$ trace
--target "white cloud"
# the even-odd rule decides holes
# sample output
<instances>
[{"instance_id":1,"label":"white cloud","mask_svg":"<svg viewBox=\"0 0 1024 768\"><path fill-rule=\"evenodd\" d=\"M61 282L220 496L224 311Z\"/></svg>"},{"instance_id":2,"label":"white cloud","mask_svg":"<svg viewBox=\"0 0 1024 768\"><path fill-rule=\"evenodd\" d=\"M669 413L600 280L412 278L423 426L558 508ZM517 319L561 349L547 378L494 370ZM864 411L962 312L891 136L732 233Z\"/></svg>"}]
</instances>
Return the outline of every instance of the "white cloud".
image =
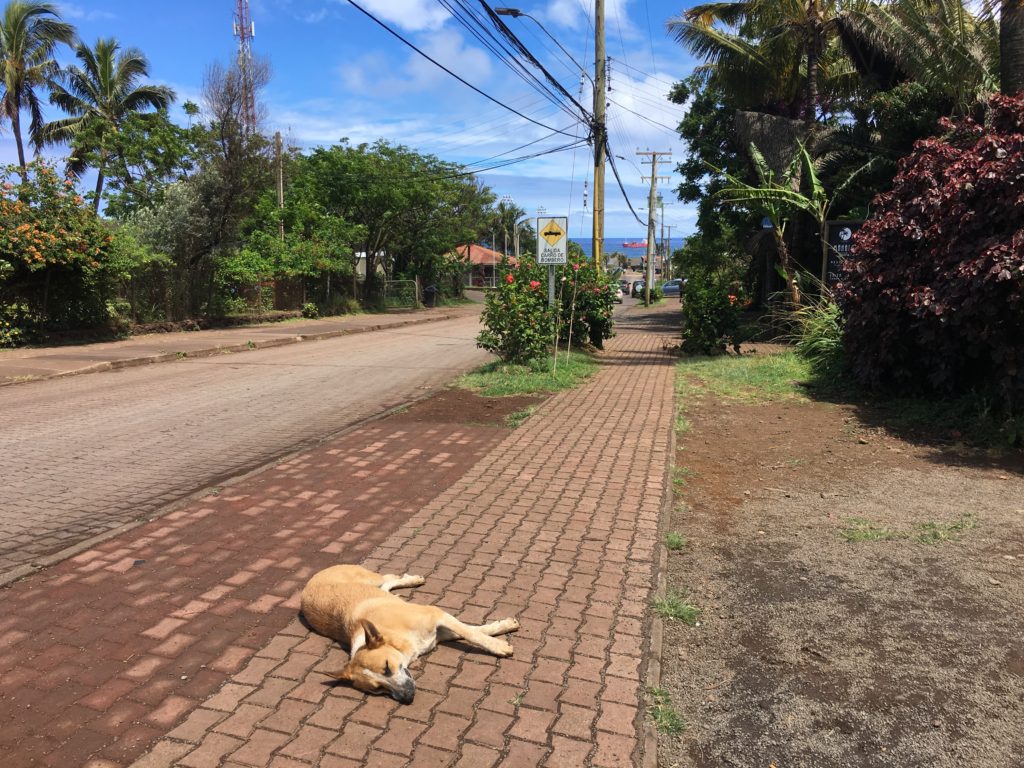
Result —
<instances>
[{"instance_id":1,"label":"white cloud","mask_svg":"<svg viewBox=\"0 0 1024 768\"><path fill-rule=\"evenodd\" d=\"M591 0L551 0L546 9L540 12L541 17L560 26L575 28L593 24L593 10ZM620 29L624 35L631 36L635 35L635 30L629 18L627 7L630 0L607 0L605 10L606 33L609 25L613 25L617 34Z\"/></svg>"},{"instance_id":2,"label":"white cloud","mask_svg":"<svg viewBox=\"0 0 1024 768\"><path fill-rule=\"evenodd\" d=\"M325 19L330 11L326 8L321 8L321 9L299 15L298 18L305 23L310 24L314 24L319 23Z\"/></svg>"},{"instance_id":3,"label":"white cloud","mask_svg":"<svg viewBox=\"0 0 1024 768\"><path fill-rule=\"evenodd\" d=\"M369 12L383 20L394 24L408 31L438 30L450 17L448 11L432 0L360 0L359 4Z\"/></svg>"},{"instance_id":4,"label":"white cloud","mask_svg":"<svg viewBox=\"0 0 1024 768\"><path fill-rule=\"evenodd\" d=\"M393 59L377 51L345 63L338 68L344 86L351 93L374 96L378 98L434 90L440 87L465 90L463 86L434 64L415 52L411 52L402 68L396 71ZM467 45L459 33L449 30L441 30L428 35L418 45L427 54L468 81L479 87L490 77L492 65L490 57L483 50Z\"/></svg>"},{"instance_id":5,"label":"white cloud","mask_svg":"<svg viewBox=\"0 0 1024 768\"><path fill-rule=\"evenodd\" d=\"M75 4L63 3L59 7L60 15L65 18L78 21L86 21L107 20L118 18L113 12L97 9L87 10Z\"/></svg>"}]
</instances>

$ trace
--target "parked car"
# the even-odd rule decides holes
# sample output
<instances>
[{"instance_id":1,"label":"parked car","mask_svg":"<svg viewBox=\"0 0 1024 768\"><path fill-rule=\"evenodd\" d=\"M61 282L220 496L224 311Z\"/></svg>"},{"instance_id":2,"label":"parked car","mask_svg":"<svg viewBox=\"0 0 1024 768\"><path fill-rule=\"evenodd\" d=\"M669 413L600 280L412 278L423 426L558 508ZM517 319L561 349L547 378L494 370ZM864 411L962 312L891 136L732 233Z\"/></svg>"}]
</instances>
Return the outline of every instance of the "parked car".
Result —
<instances>
[{"instance_id":1,"label":"parked car","mask_svg":"<svg viewBox=\"0 0 1024 768\"><path fill-rule=\"evenodd\" d=\"M641 280L637 280L632 283L630 295L635 298L640 296L643 293L645 285L645 281Z\"/></svg>"},{"instance_id":2,"label":"parked car","mask_svg":"<svg viewBox=\"0 0 1024 768\"><path fill-rule=\"evenodd\" d=\"M661 285L661 290L664 297L672 297L679 296L681 292L683 282L683 278L676 278L667 281Z\"/></svg>"},{"instance_id":3,"label":"parked car","mask_svg":"<svg viewBox=\"0 0 1024 768\"><path fill-rule=\"evenodd\" d=\"M613 302L618 303L623 303L624 294L621 286L613 284L611 287L613 299Z\"/></svg>"},{"instance_id":4,"label":"parked car","mask_svg":"<svg viewBox=\"0 0 1024 768\"><path fill-rule=\"evenodd\" d=\"M629 293L631 286L631 281L627 279L619 279L619 285L621 289L624 293Z\"/></svg>"}]
</instances>

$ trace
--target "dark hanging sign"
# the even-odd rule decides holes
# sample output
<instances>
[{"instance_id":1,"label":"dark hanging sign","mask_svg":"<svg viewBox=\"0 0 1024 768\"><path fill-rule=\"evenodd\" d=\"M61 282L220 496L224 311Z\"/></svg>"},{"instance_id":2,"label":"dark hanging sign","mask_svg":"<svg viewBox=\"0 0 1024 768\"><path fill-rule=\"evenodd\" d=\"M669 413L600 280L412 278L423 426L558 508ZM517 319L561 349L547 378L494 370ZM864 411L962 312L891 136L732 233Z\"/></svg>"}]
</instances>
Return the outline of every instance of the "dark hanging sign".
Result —
<instances>
[{"instance_id":1,"label":"dark hanging sign","mask_svg":"<svg viewBox=\"0 0 1024 768\"><path fill-rule=\"evenodd\" d=\"M863 220L827 221L829 249L827 267L825 271L825 281L827 285L835 285L841 278L841 261L848 256L852 245L853 236L863 224Z\"/></svg>"}]
</instances>

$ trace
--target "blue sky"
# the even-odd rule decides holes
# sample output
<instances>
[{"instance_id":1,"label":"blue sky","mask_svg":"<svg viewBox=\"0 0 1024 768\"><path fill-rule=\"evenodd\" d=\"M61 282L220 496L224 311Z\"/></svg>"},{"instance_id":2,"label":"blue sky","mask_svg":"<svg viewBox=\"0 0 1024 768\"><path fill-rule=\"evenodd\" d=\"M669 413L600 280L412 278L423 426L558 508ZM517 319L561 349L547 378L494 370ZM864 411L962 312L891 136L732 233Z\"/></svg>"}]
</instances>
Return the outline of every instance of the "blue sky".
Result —
<instances>
[{"instance_id":1,"label":"blue sky","mask_svg":"<svg viewBox=\"0 0 1024 768\"><path fill-rule=\"evenodd\" d=\"M254 51L270 60L274 75L265 95L268 131L280 130L301 147L329 145L346 136L354 143L382 138L455 162L486 166L495 155L513 157L563 145L584 129L521 80L455 21L438 0L356 0L359 4L481 90L543 124L568 131L569 139L530 123L479 96L398 41L343 0L249 0L255 27ZM647 191L636 150L672 150L673 159L658 175L669 173L685 148L669 127L676 125L683 109L664 100L671 83L692 71L693 63L666 33L665 22L685 6L661 0L607 0L607 53L612 58L609 115L610 143L628 195L635 208L646 207ZM105 35L141 49L151 61L151 79L175 88L179 104L187 98L199 103L204 70L215 60L227 62L237 50L232 33L233 0L105 0L58 3L64 18L75 24L85 42ZM590 236L591 199L583 209L583 184L593 174L591 150L587 146L479 174L498 196L507 195L531 214L542 205L550 215L570 215L570 236ZM589 71L593 65L592 0L505 0L490 4L516 7L534 16ZM529 18L509 19L505 22L570 92L590 108L589 83L580 97L579 71ZM645 230L630 213L609 169L606 226L608 237L643 237ZM676 200L672 190L679 178L664 185L665 222L672 225L672 240L693 230L694 211ZM0 132L0 161L9 162L16 156L9 132ZM527 149L509 152L535 140Z\"/></svg>"}]
</instances>

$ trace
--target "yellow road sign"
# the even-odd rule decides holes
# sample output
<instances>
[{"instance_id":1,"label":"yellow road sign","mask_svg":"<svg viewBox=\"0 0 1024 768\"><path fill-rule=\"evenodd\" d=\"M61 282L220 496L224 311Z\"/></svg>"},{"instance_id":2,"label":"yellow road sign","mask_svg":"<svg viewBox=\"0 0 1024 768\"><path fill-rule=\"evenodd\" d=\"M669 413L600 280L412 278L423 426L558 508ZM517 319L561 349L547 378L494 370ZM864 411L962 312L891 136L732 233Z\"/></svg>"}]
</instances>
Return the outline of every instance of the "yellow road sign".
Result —
<instances>
[{"instance_id":1,"label":"yellow road sign","mask_svg":"<svg viewBox=\"0 0 1024 768\"><path fill-rule=\"evenodd\" d=\"M552 247L565 237L565 230L556 219L550 219L546 225L541 230L541 235Z\"/></svg>"}]
</instances>

